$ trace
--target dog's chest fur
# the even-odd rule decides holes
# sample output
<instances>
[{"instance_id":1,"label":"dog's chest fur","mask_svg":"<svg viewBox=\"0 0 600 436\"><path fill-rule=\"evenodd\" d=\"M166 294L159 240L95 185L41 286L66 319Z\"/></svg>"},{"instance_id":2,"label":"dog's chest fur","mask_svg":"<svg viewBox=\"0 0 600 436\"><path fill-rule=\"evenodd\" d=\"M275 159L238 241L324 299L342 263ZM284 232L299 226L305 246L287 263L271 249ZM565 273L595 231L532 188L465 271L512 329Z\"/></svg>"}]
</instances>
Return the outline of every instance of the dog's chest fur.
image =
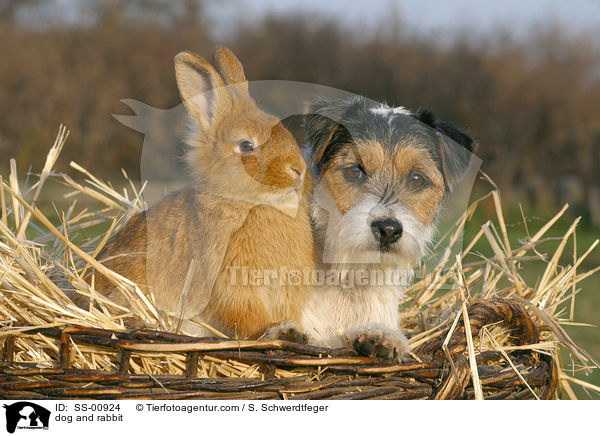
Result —
<instances>
[{"instance_id":1,"label":"dog's chest fur","mask_svg":"<svg viewBox=\"0 0 600 436\"><path fill-rule=\"evenodd\" d=\"M354 287L347 289L337 286L320 286L315 289L314 293L302 315L302 325L306 328L309 335L317 339L318 343L332 347L340 347L346 345L349 338L355 330L364 325L379 324L392 328L397 328L399 323L398 302L403 290L402 286L384 285L378 286Z\"/></svg>"}]
</instances>

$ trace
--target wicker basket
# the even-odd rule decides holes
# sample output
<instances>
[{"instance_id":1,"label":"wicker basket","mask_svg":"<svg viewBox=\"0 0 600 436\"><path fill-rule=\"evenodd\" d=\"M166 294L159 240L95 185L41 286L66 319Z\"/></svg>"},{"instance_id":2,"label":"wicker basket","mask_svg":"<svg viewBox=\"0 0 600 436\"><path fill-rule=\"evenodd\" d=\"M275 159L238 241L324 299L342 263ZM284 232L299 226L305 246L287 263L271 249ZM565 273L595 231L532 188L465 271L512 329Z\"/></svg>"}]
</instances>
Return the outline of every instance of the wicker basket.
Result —
<instances>
[{"instance_id":1,"label":"wicker basket","mask_svg":"<svg viewBox=\"0 0 600 436\"><path fill-rule=\"evenodd\" d=\"M52 367L14 361L14 347L19 335L6 337L3 346L3 358L0 364L0 398L7 399L42 398L49 399L272 399L471 399L475 396L464 325L459 323L449 336L449 330L413 352L413 357L400 364L362 357L348 349L328 349L281 341L247 341L198 338L156 331L140 330L125 332L80 327L44 328L29 330L21 335L40 334L59 342L59 352ZM478 378L485 399L549 399L554 396L558 378L556 364L550 356L530 349L521 349L510 352L509 359L496 352L481 352L476 359ZM511 332L511 341L516 345L536 344L539 337L539 329L522 305L508 299L492 299L473 304L469 310L470 332L474 337L486 325L500 323ZM130 373L131 356L145 353L178 353L186 356L186 370L184 375ZM260 365L262 378L217 377L211 378L197 378L199 361L206 355ZM114 372L74 368L72 364L72 342L116 353L120 360ZM275 376L275 367L298 372L297 376L281 378Z\"/></svg>"}]
</instances>

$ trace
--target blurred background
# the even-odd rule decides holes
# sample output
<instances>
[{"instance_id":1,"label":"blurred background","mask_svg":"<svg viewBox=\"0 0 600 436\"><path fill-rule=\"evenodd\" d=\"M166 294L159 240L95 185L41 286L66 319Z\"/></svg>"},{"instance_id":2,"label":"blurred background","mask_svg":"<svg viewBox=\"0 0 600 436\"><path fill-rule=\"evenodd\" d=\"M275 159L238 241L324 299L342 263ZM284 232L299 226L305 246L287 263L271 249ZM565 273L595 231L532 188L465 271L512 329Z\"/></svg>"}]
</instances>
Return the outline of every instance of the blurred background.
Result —
<instances>
[{"instance_id":1,"label":"blurred background","mask_svg":"<svg viewBox=\"0 0 600 436\"><path fill-rule=\"evenodd\" d=\"M183 0L0 0L0 171L5 173L11 156L38 169L60 122L71 130L69 145L63 153L62 162L73 160L107 178L120 171L121 166L134 176L139 173L141 135L117 122L110 114L130 112L119 100L129 97L166 110L180 103L173 72L173 56L186 48L208 57L214 44L226 43L241 57L250 80L294 80L331 86L413 109L430 108L444 119L467 128L479 142L483 168L501 188L504 196L544 211L568 201L575 213L583 215L586 223L600 225L600 4L599 0L504 2L500 4L467 0L415 2L395 0L376 2L342 1L325 2L309 1Z\"/></svg>"},{"instance_id":2,"label":"blurred background","mask_svg":"<svg viewBox=\"0 0 600 436\"><path fill-rule=\"evenodd\" d=\"M189 0L0 0L0 174L9 174L9 158L17 158L20 173L41 167L61 122L72 131L57 168L66 171L71 159L105 179L117 176L122 168L138 180L143 136L116 121L111 115L132 113L119 100L135 99L157 108L168 109L180 103L173 70L173 58L180 50L191 50L208 57L215 44L227 44L242 60L249 80L293 80L331 86L411 109L429 108L445 120L466 128L478 142L484 170L498 184L508 208L509 224L525 236L519 206L523 206L531 231L556 212L565 201L571 204L570 214L583 217L577 242L583 251L600 233L600 0L544 0L489 2L469 0L413 2L407 0L361 1ZM577 321L600 324L600 279L586 279L576 307ZM600 337L597 328L572 327L569 332L598 359L600 355ZM598 249L583 266L591 268L600 264ZM484 214L474 219L473 230L489 218ZM476 185L474 196L484 187Z\"/></svg>"}]
</instances>

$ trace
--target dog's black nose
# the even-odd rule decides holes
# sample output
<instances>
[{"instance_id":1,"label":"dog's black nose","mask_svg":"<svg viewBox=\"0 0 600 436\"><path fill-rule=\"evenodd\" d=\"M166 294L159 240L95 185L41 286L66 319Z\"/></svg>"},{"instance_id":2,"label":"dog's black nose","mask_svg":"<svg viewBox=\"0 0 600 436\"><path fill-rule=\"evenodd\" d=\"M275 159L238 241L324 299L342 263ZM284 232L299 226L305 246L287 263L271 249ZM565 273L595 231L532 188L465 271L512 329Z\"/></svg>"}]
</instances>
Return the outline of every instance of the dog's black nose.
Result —
<instances>
[{"instance_id":1,"label":"dog's black nose","mask_svg":"<svg viewBox=\"0 0 600 436\"><path fill-rule=\"evenodd\" d=\"M380 219L376 220L371 223L371 229L375 237L380 243L384 245L388 245L393 243L397 241L402 236L403 228L401 223L395 220L387 218L388 219Z\"/></svg>"}]
</instances>

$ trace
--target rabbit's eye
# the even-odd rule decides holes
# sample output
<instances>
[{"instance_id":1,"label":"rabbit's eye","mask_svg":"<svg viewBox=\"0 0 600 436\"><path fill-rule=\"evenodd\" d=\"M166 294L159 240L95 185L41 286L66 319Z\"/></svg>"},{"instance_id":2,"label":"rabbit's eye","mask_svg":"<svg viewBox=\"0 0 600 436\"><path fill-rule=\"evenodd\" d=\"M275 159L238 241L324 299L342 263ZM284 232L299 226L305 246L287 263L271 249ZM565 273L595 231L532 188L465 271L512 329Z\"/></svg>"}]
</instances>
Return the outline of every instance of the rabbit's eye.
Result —
<instances>
[{"instance_id":1,"label":"rabbit's eye","mask_svg":"<svg viewBox=\"0 0 600 436\"><path fill-rule=\"evenodd\" d=\"M255 150L255 146L254 145L251 141L245 140L246 141L242 141L239 145L239 149L241 153L248 153Z\"/></svg>"}]
</instances>

